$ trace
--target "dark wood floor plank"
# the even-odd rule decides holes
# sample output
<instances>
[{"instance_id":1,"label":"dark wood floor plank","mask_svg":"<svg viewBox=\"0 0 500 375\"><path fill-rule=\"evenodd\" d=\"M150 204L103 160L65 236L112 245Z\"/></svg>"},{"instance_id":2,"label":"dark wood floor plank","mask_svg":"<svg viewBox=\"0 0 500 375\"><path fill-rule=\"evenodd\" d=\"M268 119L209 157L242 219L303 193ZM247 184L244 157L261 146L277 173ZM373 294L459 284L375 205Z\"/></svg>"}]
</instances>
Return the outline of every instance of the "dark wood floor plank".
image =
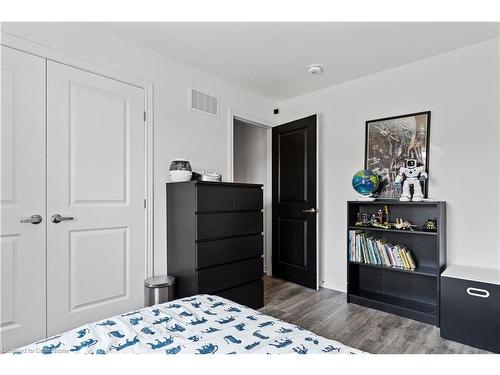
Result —
<instances>
[{"instance_id":1,"label":"dark wood floor plank","mask_svg":"<svg viewBox=\"0 0 500 375\"><path fill-rule=\"evenodd\" d=\"M300 326L314 333L327 338L339 341L345 344L370 353L403 354L470 354L491 353L483 350L444 339L439 336L439 328L434 326L353 304L347 304L345 293L322 288L318 291L313 290L275 278L265 277L264 282L265 293L264 295L265 305L260 311L266 314Z\"/></svg>"}]
</instances>

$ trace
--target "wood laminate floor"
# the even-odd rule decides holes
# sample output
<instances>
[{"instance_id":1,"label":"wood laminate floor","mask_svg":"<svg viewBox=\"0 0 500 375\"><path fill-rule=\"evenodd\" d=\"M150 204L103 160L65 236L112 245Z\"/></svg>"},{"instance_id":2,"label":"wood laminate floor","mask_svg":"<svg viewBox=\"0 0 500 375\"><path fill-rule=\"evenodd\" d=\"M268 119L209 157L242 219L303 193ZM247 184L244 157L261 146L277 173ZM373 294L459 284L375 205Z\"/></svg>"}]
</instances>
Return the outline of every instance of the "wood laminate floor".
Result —
<instances>
[{"instance_id":1,"label":"wood laminate floor","mask_svg":"<svg viewBox=\"0 0 500 375\"><path fill-rule=\"evenodd\" d=\"M300 326L321 336L338 341L346 345L371 353L412 354L423 353L466 354L489 353L489 352L441 338L437 327L353 304L347 304L345 293L322 288L318 291L313 290L275 278L264 277L265 293L265 305L260 311L266 314Z\"/></svg>"}]
</instances>

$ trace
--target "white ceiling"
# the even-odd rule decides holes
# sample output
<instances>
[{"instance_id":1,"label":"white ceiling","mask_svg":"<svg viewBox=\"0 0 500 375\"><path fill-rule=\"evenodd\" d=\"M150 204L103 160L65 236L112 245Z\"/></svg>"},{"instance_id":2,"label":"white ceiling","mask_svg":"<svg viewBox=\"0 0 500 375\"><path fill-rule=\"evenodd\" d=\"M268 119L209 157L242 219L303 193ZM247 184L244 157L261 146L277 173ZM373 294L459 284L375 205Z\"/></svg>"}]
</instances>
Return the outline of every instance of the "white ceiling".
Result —
<instances>
[{"instance_id":1,"label":"white ceiling","mask_svg":"<svg viewBox=\"0 0 500 375\"><path fill-rule=\"evenodd\" d=\"M276 100L283 100L398 66L482 41L499 35L499 23L395 23L384 22L374 23L278 23L190 23L120 22L116 23L99 23L98 25L113 33L214 75L248 90ZM325 71L321 76L313 76L305 72L305 66L318 63L324 65Z\"/></svg>"}]
</instances>

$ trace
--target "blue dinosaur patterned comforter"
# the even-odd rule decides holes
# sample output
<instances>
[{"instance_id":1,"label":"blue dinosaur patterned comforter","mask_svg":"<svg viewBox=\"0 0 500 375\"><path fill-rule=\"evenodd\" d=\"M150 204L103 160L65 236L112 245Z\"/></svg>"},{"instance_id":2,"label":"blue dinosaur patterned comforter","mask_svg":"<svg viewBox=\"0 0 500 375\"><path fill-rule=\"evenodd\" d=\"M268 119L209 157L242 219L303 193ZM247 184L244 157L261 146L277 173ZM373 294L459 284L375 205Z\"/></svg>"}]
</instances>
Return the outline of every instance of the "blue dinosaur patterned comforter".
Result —
<instances>
[{"instance_id":1,"label":"blue dinosaur patterned comforter","mask_svg":"<svg viewBox=\"0 0 500 375\"><path fill-rule=\"evenodd\" d=\"M221 297L206 295L197 295L127 313L79 327L48 339L18 349L13 353L40 353L44 354L63 353L80 353L97 354L120 353L149 353L153 352L171 354L185 353L192 354L205 354L224 353L228 354L251 353L292 353L303 354L318 353L355 354L361 352L335 341L323 338L299 327L265 315L259 312Z\"/></svg>"}]
</instances>

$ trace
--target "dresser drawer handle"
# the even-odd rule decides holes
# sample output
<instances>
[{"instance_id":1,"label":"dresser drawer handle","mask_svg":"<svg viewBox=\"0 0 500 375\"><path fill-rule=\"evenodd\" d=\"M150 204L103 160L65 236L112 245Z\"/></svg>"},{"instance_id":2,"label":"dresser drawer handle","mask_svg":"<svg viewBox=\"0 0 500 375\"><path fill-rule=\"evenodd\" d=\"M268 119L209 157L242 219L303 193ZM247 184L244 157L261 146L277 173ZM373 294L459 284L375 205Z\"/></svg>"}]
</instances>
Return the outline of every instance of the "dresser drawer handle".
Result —
<instances>
[{"instance_id":1,"label":"dresser drawer handle","mask_svg":"<svg viewBox=\"0 0 500 375\"><path fill-rule=\"evenodd\" d=\"M469 287L468 289L467 287L467 293L472 296L484 298L488 298L490 294L487 290Z\"/></svg>"}]
</instances>

